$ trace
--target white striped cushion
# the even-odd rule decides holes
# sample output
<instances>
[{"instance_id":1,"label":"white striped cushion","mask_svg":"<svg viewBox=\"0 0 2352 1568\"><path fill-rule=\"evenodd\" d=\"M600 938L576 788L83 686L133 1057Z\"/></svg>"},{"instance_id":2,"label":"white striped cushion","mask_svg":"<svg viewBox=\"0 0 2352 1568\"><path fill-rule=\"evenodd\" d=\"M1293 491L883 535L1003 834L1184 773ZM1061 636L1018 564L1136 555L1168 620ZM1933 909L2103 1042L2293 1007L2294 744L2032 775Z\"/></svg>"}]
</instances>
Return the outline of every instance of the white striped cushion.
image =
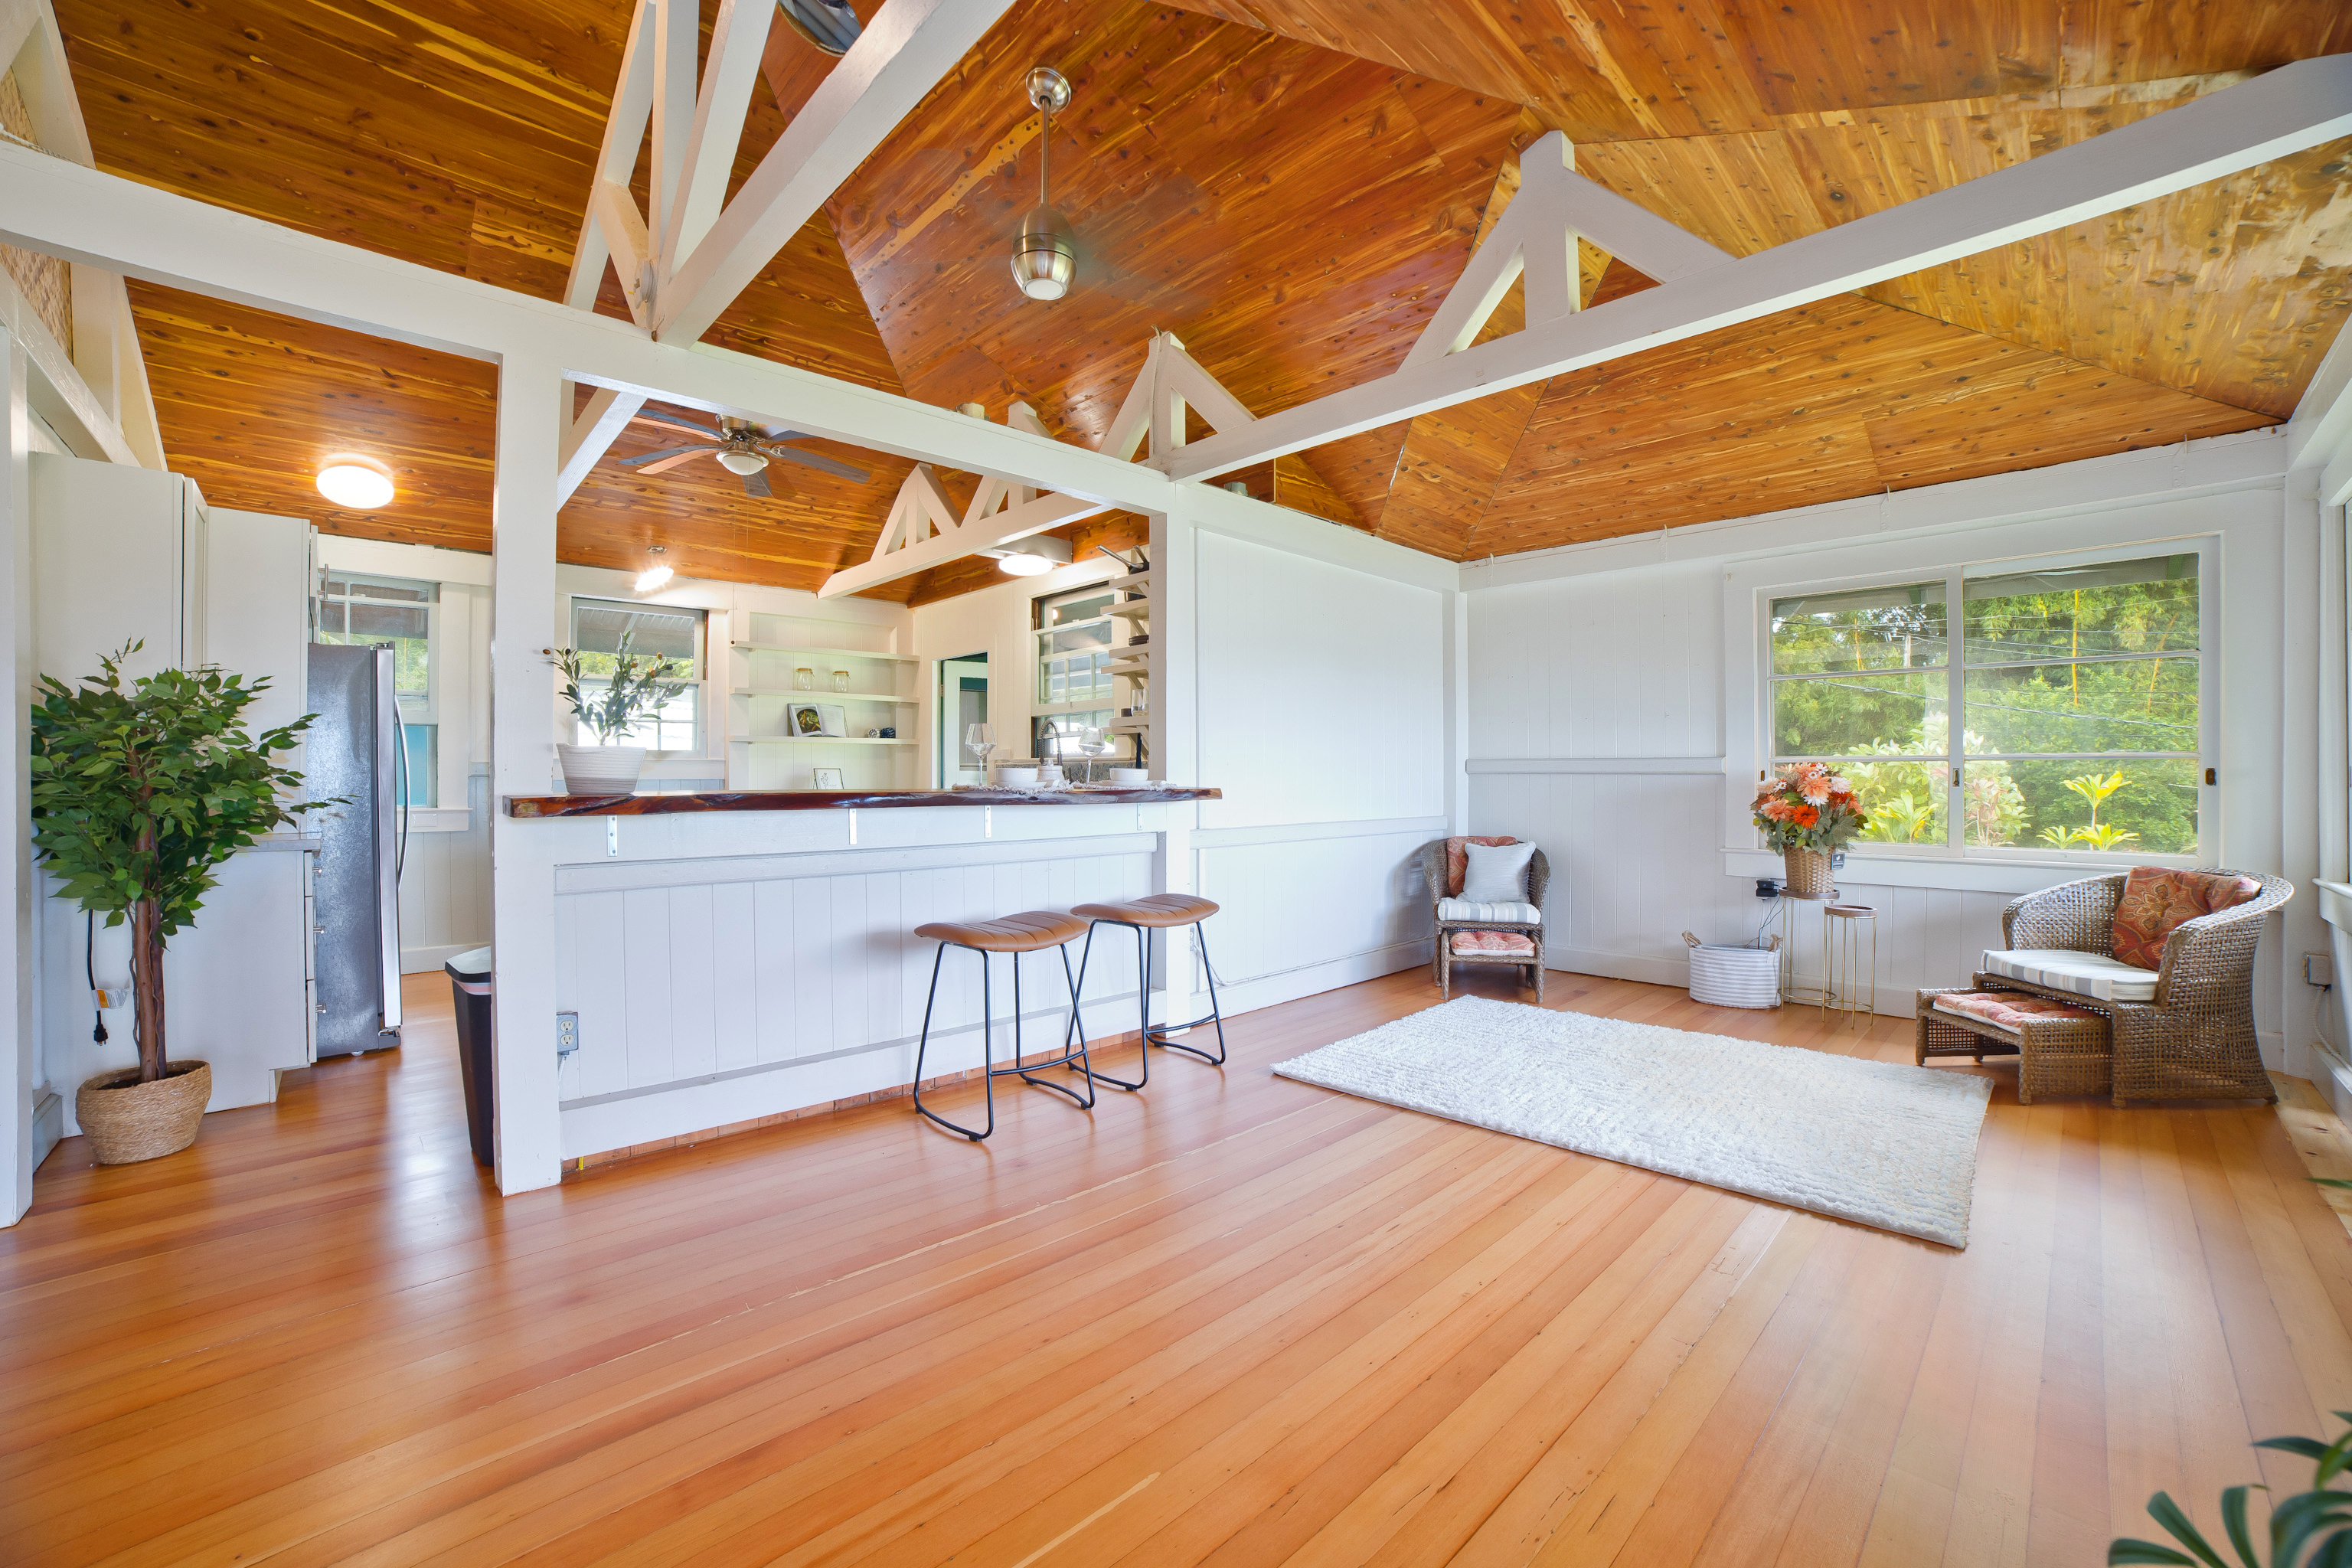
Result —
<instances>
[{"instance_id":1,"label":"white striped cushion","mask_svg":"<svg viewBox=\"0 0 2352 1568\"><path fill-rule=\"evenodd\" d=\"M2154 999L2158 973L2122 963L2109 956L2070 950L1987 951L1982 954L1981 968L1989 973L2111 1002L2145 1002Z\"/></svg>"},{"instance_id":2,"label":"white striped cushion","mask_svg":"<svg viewBox=\"0 0 2352 1568\"><path fill-rule=\"evenodd\" d=\"M1537 907L1528 902L1503 902L1483 903L1456 899L1445 899L1438 901L1436 918L1446 921L1488 921L1535 924L1540 924L1542 911Z\"/></svg>"}]
</instances>

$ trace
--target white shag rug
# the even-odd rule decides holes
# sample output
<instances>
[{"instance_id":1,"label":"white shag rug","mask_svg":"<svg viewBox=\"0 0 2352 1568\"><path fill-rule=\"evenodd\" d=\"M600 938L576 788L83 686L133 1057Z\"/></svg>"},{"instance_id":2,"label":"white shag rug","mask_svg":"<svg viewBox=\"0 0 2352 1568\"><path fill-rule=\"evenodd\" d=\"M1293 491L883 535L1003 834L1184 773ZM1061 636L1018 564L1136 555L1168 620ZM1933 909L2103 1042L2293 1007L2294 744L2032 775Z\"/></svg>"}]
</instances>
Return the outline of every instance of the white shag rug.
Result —
<instances>
[{"instance_id":1,"label":"white shag rug","mask_svg":"<svg viewBox=\"0 0 2352 1568\"><path fill-rule=\"evenodd\" d=\"M1476 997L1462 997L1276 1065L1273 1071L1294 1079L1953 1247L1966 1247L1978 1140L1991 1087L1987 1079Z\"/></svg>"}]
</instances>

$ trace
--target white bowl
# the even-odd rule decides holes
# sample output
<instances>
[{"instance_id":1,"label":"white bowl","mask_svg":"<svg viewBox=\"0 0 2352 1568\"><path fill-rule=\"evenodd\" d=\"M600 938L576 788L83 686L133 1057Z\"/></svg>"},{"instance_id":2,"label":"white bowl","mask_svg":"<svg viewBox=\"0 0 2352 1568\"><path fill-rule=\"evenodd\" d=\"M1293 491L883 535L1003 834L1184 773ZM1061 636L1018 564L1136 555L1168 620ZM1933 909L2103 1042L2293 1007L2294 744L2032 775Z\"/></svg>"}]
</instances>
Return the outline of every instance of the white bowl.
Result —
<instances>
[{"instance_id":1,"label":"white bowl","mask_svg":"<svg viewBox=\"0 0 2352 1568\"><path fill-rule=\"evenodd\" d=\"M1144 784L1150 782L1148 770L1140 768L1115 768L1108 769L1109 781L1115 784L1133 785Z\"/></svg>"},{"instance_id":2,"label":"white bowl","mask_svg":"<svg viewBox=\"0 0 2352 1568\"><path fill-rule=\"evenodd\" d=\"M996 783L1000 788L1024 788L1036 786L1039 779L1039 768L1033 767L1000 767L995 770Z\"/></svg>"}]
</instances>

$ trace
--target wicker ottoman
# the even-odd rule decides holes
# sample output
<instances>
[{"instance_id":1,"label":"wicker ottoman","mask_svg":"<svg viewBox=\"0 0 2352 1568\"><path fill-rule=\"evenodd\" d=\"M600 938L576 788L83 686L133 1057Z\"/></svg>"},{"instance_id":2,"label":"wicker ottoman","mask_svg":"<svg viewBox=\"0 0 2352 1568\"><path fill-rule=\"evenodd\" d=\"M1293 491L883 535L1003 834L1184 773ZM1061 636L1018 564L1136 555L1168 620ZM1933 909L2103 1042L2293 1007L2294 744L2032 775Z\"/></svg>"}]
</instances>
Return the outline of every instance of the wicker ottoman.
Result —
<instances>
[{"instance_id":1,"label":"wicker ottoman","mask_svg":"<svg viewBox=\"0 0 2352 1568\"><path fill-rule=\"evenodd\" d=\"M2003 987L1980 984L1969 986L1917 990L1915 1060L1923 1067L1931 1058L1966 1056L1979 1063L1989 1055L2015 1055L2019 1059L2018 1098L2023 1105L2053 1095L2105 1095L2111 1092L2113 1063L2111 1029L2108 1019L2084 1007L2067 1014L2024 1017L2013 1026L1935 1008L1937 997L2000 991Z\"/></svg>"}]
</instances>

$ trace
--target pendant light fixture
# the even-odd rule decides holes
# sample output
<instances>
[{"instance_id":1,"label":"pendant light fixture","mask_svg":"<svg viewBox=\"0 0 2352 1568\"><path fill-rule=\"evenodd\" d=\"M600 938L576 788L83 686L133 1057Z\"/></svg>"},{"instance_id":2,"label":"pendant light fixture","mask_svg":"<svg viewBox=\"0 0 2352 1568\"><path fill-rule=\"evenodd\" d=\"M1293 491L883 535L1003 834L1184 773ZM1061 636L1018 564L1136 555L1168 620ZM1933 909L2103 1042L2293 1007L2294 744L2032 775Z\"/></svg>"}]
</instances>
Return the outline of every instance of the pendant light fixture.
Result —
<instances>
[{"instance_id":1,"label":"pendant light fixture","mask_svg":"<svg viewBox=\"0 0 2352 1568\"><path fill-rule=\"evenodd\" d=\"M1050 150L1052 114L1066 106L1071 100L1071 85L1052 67L1035 66L1028 73L1025 86L1031 103L1041 111L1039 204L1024 217L1015 239L1012 258L1013 276L1024 295L1033 300L1053 300L1066 296L1075 273L1076 250L1067 221L1050 205Z\"/></svg>"}]
</instances>

